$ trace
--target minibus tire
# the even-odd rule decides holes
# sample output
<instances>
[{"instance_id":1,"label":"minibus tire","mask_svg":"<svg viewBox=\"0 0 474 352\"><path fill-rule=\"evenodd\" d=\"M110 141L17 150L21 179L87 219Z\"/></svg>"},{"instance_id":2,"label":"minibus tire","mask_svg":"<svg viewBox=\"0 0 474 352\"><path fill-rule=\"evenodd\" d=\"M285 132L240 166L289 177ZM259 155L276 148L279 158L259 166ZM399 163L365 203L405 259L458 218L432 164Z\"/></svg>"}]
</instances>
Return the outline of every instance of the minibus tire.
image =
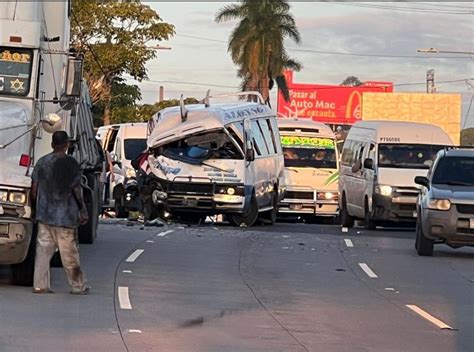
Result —
<instances>
[{"instance_id":1,"label":"minibus tire","mask_svg":"<svg viewBox=\"0 0 474 352\"><path fill-rule=\"evenodd\" d=\"M261 214L260 218L263 223L267 225L271 225L275 224L277 220L278 210L278 194L276 191L272 192L272 209Z\"/></svg>"},{"instance_id":2,"label":"minibus tire","mask_svg":"<svg viewBox=\"0 0 474 352\"><path fill-rule=\"evenodd\" d=\"M352 228L354 225L355 219L348 213L346 199L345 194L343 194L341 205L340 215L341 223L342 227Z\"/></svg>"},{"instance_id":3,"label":"minibus tire","mask_svg":"<svg viewBox=\"0 0 474 352\"><path fill-rule=\"evenodd\" d=\"M365 200L365 205L364 209L365 213L364 225L367 230L375 230L377 225L375 221L373 219L372 215L369 210L367 197Z\"/></svg>"},{"instance_id":4,"label":"minibus tire","mask_svg":"<svg viewBox=\"0 0 474 352\"><path fill-rule=\"evenodd\" d=\"M252 195L250 202L248 211L244 214L230 214L228 218L229 222L232 226L239 227L244 226L249 227L254 225L257 220L259 215L258 208L258 204L255 195Z\"/></svg>"}]
</instances>

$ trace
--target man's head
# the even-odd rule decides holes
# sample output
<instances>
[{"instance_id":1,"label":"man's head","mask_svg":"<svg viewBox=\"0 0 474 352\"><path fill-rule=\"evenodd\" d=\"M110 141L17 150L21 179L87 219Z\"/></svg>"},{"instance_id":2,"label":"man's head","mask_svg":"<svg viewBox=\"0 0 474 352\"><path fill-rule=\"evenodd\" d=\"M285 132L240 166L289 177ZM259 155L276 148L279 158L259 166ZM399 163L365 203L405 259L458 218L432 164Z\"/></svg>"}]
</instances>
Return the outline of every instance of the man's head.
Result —
<instances>
[{"instance_id":1,"label":"man's head","mask_svg":"<svg viewBox=\"0 0 474 352\"><path fill-rule=\"evenodd\" d=\"M63 151L65 152L69 146L69 139L68 134L64 131L57 131L53 133L52 138L52 148L56 151Z\"/></svg>"}]
</instances>

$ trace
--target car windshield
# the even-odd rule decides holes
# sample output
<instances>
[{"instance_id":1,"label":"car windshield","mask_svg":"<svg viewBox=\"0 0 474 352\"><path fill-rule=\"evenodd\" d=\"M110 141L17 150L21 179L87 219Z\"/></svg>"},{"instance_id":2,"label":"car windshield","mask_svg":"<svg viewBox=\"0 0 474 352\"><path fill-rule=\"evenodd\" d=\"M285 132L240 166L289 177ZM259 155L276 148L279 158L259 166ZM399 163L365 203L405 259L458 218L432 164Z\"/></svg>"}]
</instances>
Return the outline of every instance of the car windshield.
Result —
<instances>
[{"instance_id":1,"label":"car windshield","mask_svg":"<svg viewBox=\"0 0 474 352\"><path fill-rule=\"evenodd\" d=\"M438 151L445 147L441 145L404 144L380 144L378 150L378 167L387 168L423 169L429 169L436 157Z\"/></svg>"},{"instance_id":2,"label":"car windshield","mask_svg":"<svg viewBox=\"0 0 474 352\"><path fill-rule=\"evenodd\" d=\"M436 168L434 171L432 182L434 184L461 185L470 186L474 186L474 157L442 157L437 164Z\"/></svg>"},{"instance_id":3,"label":"car windshield","mask_svg":"<svg viewBox=\"0 0 474 352\"><path fill-rule=\"evenodd\" d=\"M29 49L19 48L0 47L0 94L9 95L24 96L28 95L30 88L30 79L32 67L33 51Z\"/></svg>"},{"instance_id":4,"label":"car windshield","mask_svg":"<svg viewBox=\"0 0 474 352\"><path fill-rule=\"evenodd\" d=\"M284 162L286 167L317 168L337 168L336 152L334 140L329 138L309 137L287 136L282 136L281 138L284 156Z\"/></svg>"},{"instance_id":5,"label":"car windshield","mask_svg":"<svg viewBox=\"0 0 474 352\"><path fill-rule=\"evenodd\" d=\"M147 148L146 139L125 139L124 141L124 145L125 159L129 160L133 160L135 159Z\"/></svg>"},{"instance_id":6,"label":"car windshield","mask_svg":"<svg viewBox=\"0 0 474 352\"><path fill-rule=\"evenodd\" d=\"M226 133L222 130L215 131L211 131L194 135L188 136L182 139L169 144L159 149L164 149L162 154L169 158L183 161L192 164L199 164L208 159L243 159L243 155Z\"/></svg>"}]
</instances>

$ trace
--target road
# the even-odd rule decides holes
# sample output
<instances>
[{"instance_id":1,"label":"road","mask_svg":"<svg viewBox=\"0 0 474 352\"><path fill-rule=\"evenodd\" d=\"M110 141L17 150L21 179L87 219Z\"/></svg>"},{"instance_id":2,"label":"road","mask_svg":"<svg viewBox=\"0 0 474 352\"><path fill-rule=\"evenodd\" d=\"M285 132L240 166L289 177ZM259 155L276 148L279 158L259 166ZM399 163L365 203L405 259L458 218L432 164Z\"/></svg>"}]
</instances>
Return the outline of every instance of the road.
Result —
<instances>
[{"instance_id":1,"label":"road","mask_svg":"<svg viewBox=\"0 0 474 352\"><path fill-rule=\"evenodd\" d=\"M382 229L372 232L357 227L344 233L339 226L287 223L242 229L214 225L155 227L127 226L125 222L109 222L100 224L99 237L95 245L81 245L83 267L93 288L89 296L70 296L62 268L52 268L54 295L33 295L30 288L10 286L5 269L0 272L0 351L72 351L135 351L185 352L192 351L218 352L331 351L343 352L382 351L474 351L474 248L452 249L446 246L436 246L434 258L418 257L414 250L414 231Z\"/></svg>"}]
</instances>

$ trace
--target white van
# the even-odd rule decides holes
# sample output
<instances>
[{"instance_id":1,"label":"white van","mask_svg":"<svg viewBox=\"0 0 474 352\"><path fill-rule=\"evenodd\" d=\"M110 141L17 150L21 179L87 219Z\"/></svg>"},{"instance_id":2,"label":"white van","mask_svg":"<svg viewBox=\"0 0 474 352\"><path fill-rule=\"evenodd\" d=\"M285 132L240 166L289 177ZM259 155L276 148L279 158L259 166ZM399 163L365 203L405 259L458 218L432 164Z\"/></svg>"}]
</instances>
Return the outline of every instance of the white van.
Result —
<instances>
[{"instance_id":1,"label":"white van","mask_svg":"<svg viewBox=\"0 0 474 352\"><path fill-rule=\"evenodd\" d=\"M307 221L311 221L318 217L324 216L336 217L338 213L338 179L339 175L337 142L335 133L325 124L303 119L279 118L278 123L284 157L285 166L286 190L284 199L280 202L279 211L280 215L289 214L303 216Z\"/></svg>"},{"instance_id":2,"label":"white van","mask_svg":"<svg viewBox=\"0 0 474 352\"><path fill-rule=\"evenodd\" d=\"M153 130L148 140L149 154L148 160L149 174L146 186L152 190L152 200L154 205L185 221L200 222L208 215L225 214L231 224L237 226L243 225L252 226L259 217L272 224L276 219L278 204L284 194L284 162L275 114L269 107L263 104L260 94L251 92L236 94L236 96L255 95L260 99L260 103L239 102L210 105L208 96L205 103L184 106L167 108L159 112L157 117L153 118Z\"/></svg>"},{"instance_id":3,"label":"white van","mask_svg":"<svg viewBox=\"0 0 474 352\"><path fill-rule=\"evenodd\" d=\"M414 182L415 176L426 176L431 165L438 151L444 147L453 145L451 139L440 127L428 124L408 122L380 121L362 121L356 123L351 129L344 144L340 165L339 191L340 195L340 213L342 226L351 228L354 224L354 219L363 219L367 229L374 229L378 222L391 221L414 221L416 217L416 205L419 189Z\"/></svg>"},{"instance_id":4,"label":"white van","mask_svg":"<svg viewBox=\"0 0 474 352\"><path fill-rule=\"evenodd\" d=\"M104 208L114 208L116 213L117 217L126 217L130 208L136 209L138 199L127 199L125 190L127 181L136 177L135 170L131 164L132 160L138 157L140 153L145 151L147 147L147 123L126 123L104 126L105 134L103 138L103 147L105 151L109 152L113 160L114 180L109 181L105 196Z\"/></svg>"}]
</instances>

